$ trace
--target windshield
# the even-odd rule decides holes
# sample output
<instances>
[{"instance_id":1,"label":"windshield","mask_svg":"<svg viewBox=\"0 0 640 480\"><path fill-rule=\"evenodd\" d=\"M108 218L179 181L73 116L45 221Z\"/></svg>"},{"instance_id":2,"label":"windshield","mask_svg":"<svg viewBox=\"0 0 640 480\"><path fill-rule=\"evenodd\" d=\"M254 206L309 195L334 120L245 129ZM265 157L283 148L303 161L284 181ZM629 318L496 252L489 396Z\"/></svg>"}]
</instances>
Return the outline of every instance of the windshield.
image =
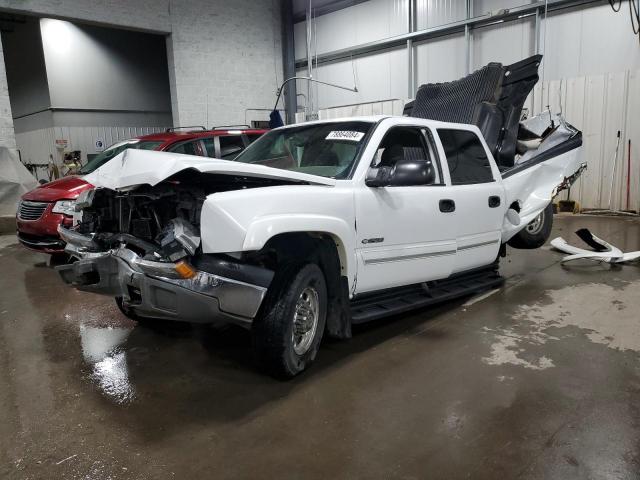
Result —
<instances>
[{"instance_id":1,"label":"windshield","mask_svg":"<svg viewBox=\"0 0 640 480\"><path fill-rule=\"evenodd\" d=\"M112 145L96 156L80 169L78 173L84 175L92 172L117 155L127 149L154 150L164 142L160 141L142 141L135 139L129 139Z\"/></svg>"},{"instance_id":2,"label":"windshield","mask_svg":"<svg viewBox=\"0 0 640 480\"><path fill-rule=\"evenodd\" d=\"M253 143L233 161L263 165L271 167L339 179L347 178L350 174L355 161L365 142L366 135L372 128L373 124L369 122L351 121L353 122L337 122L307 125L276 130L267 133Z\"/></svg>"}]
</instances>

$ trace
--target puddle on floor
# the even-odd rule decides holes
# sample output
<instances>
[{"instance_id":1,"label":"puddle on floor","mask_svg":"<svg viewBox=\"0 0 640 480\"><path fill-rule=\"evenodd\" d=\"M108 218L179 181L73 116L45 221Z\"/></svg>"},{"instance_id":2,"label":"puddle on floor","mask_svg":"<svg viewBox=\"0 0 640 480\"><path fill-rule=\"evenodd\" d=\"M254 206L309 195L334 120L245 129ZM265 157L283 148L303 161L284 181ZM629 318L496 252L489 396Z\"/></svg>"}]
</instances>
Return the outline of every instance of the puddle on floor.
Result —
<instances>
[{"instance_id":1,"label":"puddle on floor","mask_svg":"<svg viewBox=\"0 0 640 480\"><path fill-rule=\"evenodd\" d=\"M100 390L111 400L119 404L129 403L135 399L135 389L129 378L126 351L122 348L133 327L98 327L86 325L80 325L80 333L82 352L84 359L92 370L90 377Z\"/></svg>"},{"instance_id":2,"label":"puddle on floor","mask_svg":"<svg viewBox=\"0 0 640 480\"><path fill-rule=\"evenodd\" d=\"M616 350L640 352L640 284L639 280L615 288L609 285L595 283L564 287L560 289L545 291L545 301L529 305L520 306L514 317L514 324L513 328L497 329L484 328L485 332L493 334L494 338L489 356L482 358L483 362L490 365L512 364L535 370L543 370L554 366L553 359L545 356L536 356L532 351L536 345L542 345L551 340L561 340L562 335L568 335L555 329L566 327L576 327L582 330L589 340Z\"/></svg>"}]
</instances>

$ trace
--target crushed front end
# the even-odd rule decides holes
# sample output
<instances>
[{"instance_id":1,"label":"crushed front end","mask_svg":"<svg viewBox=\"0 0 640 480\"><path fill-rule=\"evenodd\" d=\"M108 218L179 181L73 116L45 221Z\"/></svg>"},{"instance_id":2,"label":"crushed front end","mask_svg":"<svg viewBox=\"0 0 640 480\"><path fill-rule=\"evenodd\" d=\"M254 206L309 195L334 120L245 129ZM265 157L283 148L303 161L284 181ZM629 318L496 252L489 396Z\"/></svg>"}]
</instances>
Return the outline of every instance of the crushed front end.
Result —
<instances>
[{"instance_id":1,"label":"crushed front end","mask_svg":"<svg viewBox=\"0 0 640 480\"><path fill-rule=\"evenodd\" d=\"M248 326L257 314L273 276L273 271L259 264L245 261L242 256L202 254L200 237L200 213L203 202L211 190L189 182L169 181L152 187L144 186L126 191L117 191L101 188L84 192L78 199L76 205L76 225L71 228L59 227L59 234L66 243L65 251L77 259L74 263L57 267L58 272L63 280L77 289L115 297L125 311L139 317L177 320L200 323L227 322ZM218 189L230 189L233 185L219 186Z\"/></svg>"}]
</instances>

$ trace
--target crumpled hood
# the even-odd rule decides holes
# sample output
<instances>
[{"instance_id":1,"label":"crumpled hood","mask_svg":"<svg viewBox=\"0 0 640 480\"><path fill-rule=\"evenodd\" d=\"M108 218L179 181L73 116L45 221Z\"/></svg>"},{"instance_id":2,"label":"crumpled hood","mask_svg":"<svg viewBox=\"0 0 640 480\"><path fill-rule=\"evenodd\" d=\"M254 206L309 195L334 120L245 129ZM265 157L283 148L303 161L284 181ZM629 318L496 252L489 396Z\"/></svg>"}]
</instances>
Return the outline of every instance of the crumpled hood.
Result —
<instances>
[{"instance_id":1,"label":"crumpled hood","mask_svg":"<svg viewBox=\"0 0 640 480\"><path fill-rule=\"evenodd\" d=\"M96 186L116 190L144 184L153 186L183 170L192 169L202 173L206 173L287 180L298 182L306 182L311 184L332 186L336 183L334 179L308 174L252 164L187 155L173 153L127 149L90 174L84 177L84 180Z\"/></svg>"}]
</instances>

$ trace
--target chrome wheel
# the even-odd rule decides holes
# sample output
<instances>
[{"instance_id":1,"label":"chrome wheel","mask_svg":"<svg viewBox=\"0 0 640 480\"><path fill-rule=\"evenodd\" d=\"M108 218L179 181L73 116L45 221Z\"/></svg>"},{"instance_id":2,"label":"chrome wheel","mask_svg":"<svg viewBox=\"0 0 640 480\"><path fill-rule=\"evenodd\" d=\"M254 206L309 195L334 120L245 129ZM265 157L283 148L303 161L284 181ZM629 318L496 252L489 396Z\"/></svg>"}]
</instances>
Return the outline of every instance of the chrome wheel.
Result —
<instances>
[{"instance_id":1,"label":"chrome wheel","mask_svg":"<svg viewBox=\"0 0 640 480\"><path fill-rule=\"evenodd\" d=\"M296 304L294 313L292 335L292 341L294 350L297 355L303 355L308 351L312 344L315 337L319 318L319 298L318 293L312 286L307 286L300 295Z\"/></svg>"},{"instance_id":2,"label":"chrome wheel","mask_svg":"<svg viewBox=\"0 0 640 480\"><path fill-rule=\"evenodd\" d=\"M544 210L536 217L526 226L526 230L529 234L534 235L538 234L542 229L544 224L545 216L545 210Z\"/></svg>"}]
</instances>

